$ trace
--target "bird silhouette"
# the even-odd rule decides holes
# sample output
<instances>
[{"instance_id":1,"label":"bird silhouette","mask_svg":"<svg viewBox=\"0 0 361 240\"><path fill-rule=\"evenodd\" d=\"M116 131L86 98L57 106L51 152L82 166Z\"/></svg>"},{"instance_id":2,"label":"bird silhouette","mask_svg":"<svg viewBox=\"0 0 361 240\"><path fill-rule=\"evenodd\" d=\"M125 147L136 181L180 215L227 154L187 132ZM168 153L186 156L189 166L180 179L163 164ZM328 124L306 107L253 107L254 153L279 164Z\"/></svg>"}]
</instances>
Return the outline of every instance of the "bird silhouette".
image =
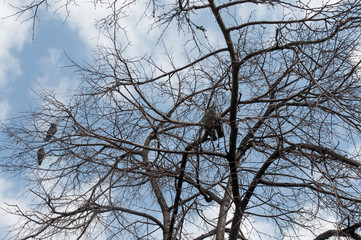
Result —
<instances>
[{"instance_id":1,"label":"bird silhouette","mask_svg":"<svg viewBox=\"0 0 361 240\"><path fill-rule=\"evenodd\" d=\"M47 141L51 141L49 140L54 136L57 131L57 127L55 123L51 123L51 124L47 132L47 134L44 140L47 142Z\"/></svg>"},{"instance_id":2,"label":"bird silhouette","mask_svg":"<svg viewBox=\"0 0 361 240\"><path fill-rule=\"evenodd\" d=\"M42 162L45 157L45 152L44 148L40 148L37 152L37 158L39 167L40 166Z\"/></svg>"},{"instance_id":3,"label":"bird silhouette","mask_svg":"<svg viewBox=\"0 0 361 240\"><path fill-rule=\"evenodd\" d=\"M201 121L206 131L206 135L207 133L210 137L212 141L216 140L217 138L216 133L217 131L218 138L224 137L224 134L223 125L221 121L221 117L219 113L215 108L214 106L211 106L206 112Z\"/></svg>"},{"instance_id":4,"label":"bird silhouette","mask_svg":"<svg viewBox=\"0 0 361 240\"><path fill-rule=\"evenodd\" d=\"M224 132L223 125L221 121L218 121L216 128L217 133L218 137L219 138L225 137L224 136Z\"/></svg>"}]
</instances>

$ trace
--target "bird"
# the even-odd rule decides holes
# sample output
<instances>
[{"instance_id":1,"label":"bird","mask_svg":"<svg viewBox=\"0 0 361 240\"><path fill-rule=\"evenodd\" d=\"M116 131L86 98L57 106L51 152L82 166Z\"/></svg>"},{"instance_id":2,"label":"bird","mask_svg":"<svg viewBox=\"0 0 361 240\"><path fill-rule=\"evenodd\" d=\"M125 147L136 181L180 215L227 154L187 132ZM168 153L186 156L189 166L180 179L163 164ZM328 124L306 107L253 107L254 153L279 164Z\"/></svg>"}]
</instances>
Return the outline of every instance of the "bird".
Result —
<instances>
[{"instance_id":1,"label":"bird","mask_svg":"<svg viewBox=\"0 0 361 240\"><path fill-rule=\"evenodd\" d=\"M51 124L47 132L47 134L44 140L44 141L48 142L46 141L50 141L50 139L54 136L57 131L57 127L55 123L51 123Z\"/></svg>"},{"instance_id":2,"label":"bird","mask_svg":"<svg viewBox=\"0 0 361 240\"><path fill-rule=\"evenodd\" d=\"M221 121L218 121L216 128L217 133L218 137L219 138L225 137L224 136L224 132L223 125Z\"/></svg>"},{"instance_id":3,"label":"bird","mask_svg":"<svg viewBox=\"0 0 361 240\"><path fill-rule=\"evenodd\" d=\"M221 117L219 113L215 108L214 106L211 106L206 112L202 119L201 118L201 122L205 129L206 130L206 134L210 136L211 140L213 141L217 139L216 133L217 131L218 138L224 137L224 134L223 125L221 121Z\"/></svg>"},{"instance_id":4,"label":"bird","mask_svg":"<svg viewBox=\"0 0 361 240\"><path fill-rule=\"evenodd\" d=\"M40 166L42 162L45 157L45 152L44 148L40 148L37 152L37 158L39 167Z\"/></svg>"}]
</instances>

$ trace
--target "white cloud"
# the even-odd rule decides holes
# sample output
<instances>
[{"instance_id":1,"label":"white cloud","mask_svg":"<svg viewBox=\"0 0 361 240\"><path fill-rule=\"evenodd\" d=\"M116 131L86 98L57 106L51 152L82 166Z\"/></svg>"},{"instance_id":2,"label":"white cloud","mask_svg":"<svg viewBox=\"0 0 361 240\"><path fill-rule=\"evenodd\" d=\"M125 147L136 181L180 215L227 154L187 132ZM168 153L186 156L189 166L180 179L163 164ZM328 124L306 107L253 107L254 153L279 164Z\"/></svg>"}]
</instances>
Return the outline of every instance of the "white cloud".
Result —
<instances>
[{"instance_id":1,"label":"white cloud","mask_svg":"<svg viewBox=\"0 0 361 240\"><path fill-rule=\"evenodd\" d=\"M15 77L20 75L21 71L18 59L17 59L11 55L10 51L6 51L8 52L4 52L0 53L0 88L4 88L4 87L9 81ZM5 45L5 49L7 46L7 50L11 50L11 47ZM1 44L1 36L0 38L0 46L4 46L2 45ZM1 23L0 25L0 30L1 28Z\"/></svg>"},{"instance_id":2,"label":"white cloud","mask_svg":"<svg viewBox=\"0 0 361 240\"><path fill-rule=\"evenodd\" d=\"M127 51L131 57L142 56L151 54L153 55L157 53L159 49L155 49L158 38L162 33L160 29L154 28L150 31L149 31L154 20L153 18L144 15L148 6L144 1L136 1L127 8L122 9L123 13L119 15L125 18L118 19L118 24L122 27L116 32L117 41L122 47L127 46ZM56 12L56 17L59 17L70 28L78 32L79 35L82 40L89 48L93 48L97 46L108 46L112 47L112 42L103 28L101 33L96 25L97 22L106 19L113 14L113 11L108 4L95 4L90 1L88 2L82 2L80 6L68 6L69 15L65 8L63 8ZM180 44L176 44L180 41L180 36L173 32L165 37L170 40L165 43L177 46L181 49L184 49L184 45ZM108 25L109 34L113 34L114 21L113 23L110 19Z\"/></svg>"},{"instance_id":3,"label":"white cloud","mask_svg":"<svg viewBox=\"0 0 361 240\"><path fill-rule=\"evenodd\" d=\"M8 112L9 114L10 106L7 100L3 100L5 101L0 102L0 110L1 108L0 115L0 122L3 122L7 117Z\"/></svg>"},{"instance_id":4,"label":"white cloud","mask_svg":"<svg viewBox=\"0 0 361 240\"><path fill-rule=\"evenodd\" d=\"M5 205L5 203L13 205L16 205L24 209L25 204L26 200L24 196L20 197L18 192L16 192L14 184L11 180L7 179L7 180L3 177L5 176L0 175L0 203L1 207L6 209L8 205ZM1 213L0 222L0 239L5 236L10 229L7 228L12 225L13 225L19 221L19 218L16 216L5 212L4 210L0 209L0 215Z\"/></svg>"},{"instance_id":5,"label":"white cloud","mask_svg":"<svg viewBox=\"0 0 361 240\"><path fill-rule=\"evenodd\" d=\"M47 50L47 55L41 58L38 63L39 67L39 74L36 78L36 80L40 85L40 86L50 90L54 92L59 100L65 102L70 95L72 90L77 87L77 83L74 83L74 81L77 81L72 79L68 76L66 74L61 67L62 67L68 63L62 62L61 56L64 56L62 51L59 49L51 48ZM37 88L34 89L38 90Z\"/></svg>"},{"instance_id":6,"label":"white cloud","mask_svg":"<svg viewBox=\"0 0 361 240\"><path fill-rule=\"evenodd\" d=\"M22 46L23 46L24 42L28 40L29 34L31 31L31 22L29 21L22 22L17 20L15 16L11 17L15 12L16 9L12 7L5 2L0 3L0 24L1 28L0 29L0 41L2 48L0 48L0 54L2 55L7 52L9 48L13 48L17 50L21 50ZM15 5L19 4L19 1L12 1L12 4ZM22 16L25 18L28 16Z\"/></svg>"},{"instance_id":7,"label":"white cloud","mask_svg":"<svg viewBox=\"0 0 361 240\"><path fill-rule=\"evenodd\" d=\"M21 50L22 46L28 40L29 42L29 34L31 31L31 22L24 22L16 21L16 17L7 17L13 14L15 9L11 7L3 1L0 5L0 66L0 88L3 88L14 76L18 76L21 72L18 59L13 56L13 52ZM12 1L12 4L16 5L18 1Z\"/></svg>"},{"instance_id":8,"label":"white cloud","mask_svg":"<svg viewBox=\"0 0 361 240\"><path fill-rule=\"evenodd\" d=\"M322 0L314 1L304 0L299 1L306 5L312 8L319 8L328 5L335 5L340 4L345 1L343 0Z\"/></svg>"},{"instance_id":9,"label":"white cloud","mask_svg":"<svg viewBox=\"0 0 361 240\"><path fill-rule=\"evenodd\" d=\"M92 48L102 41L106 40L99 35L99 31L96 27L96 20L100 20L106 16L110 13L110 9L106 6L101 4L94 5L91 1L86 1L82 2L79 6L69 5L67 9L61 7L64 3L61 1L57 1L58 6L54 6L54 9L59 9L56 13L56 17L62 19L69 28L78 32L79 36L86 45L90 48ZM69 14L67 11L70 11L70 16Z\"/></svg>"},{"instance_id":10,"label":"white cloud","mask_svg":"<svg viewBox=\"0 0 361 240\"><path fill-rule=\"evenodd\" d=\"M20 51L25 43L29 38L29 34L31 27L30 23L26 22L22 24L20 21L16 21L16 17L8 17L15 13L13 8L5 2L0 2L0 71L0 110L1 108L0 117L0 121L4 121L7 117L10 110L10 106L7 99L8 94L10 94L9 88L9 83L18 77L22 73L20 66L19 60L14 56L14 52ZM12 1L12 4L17 4L19 1Z\"/></svg>"}]
</instances>

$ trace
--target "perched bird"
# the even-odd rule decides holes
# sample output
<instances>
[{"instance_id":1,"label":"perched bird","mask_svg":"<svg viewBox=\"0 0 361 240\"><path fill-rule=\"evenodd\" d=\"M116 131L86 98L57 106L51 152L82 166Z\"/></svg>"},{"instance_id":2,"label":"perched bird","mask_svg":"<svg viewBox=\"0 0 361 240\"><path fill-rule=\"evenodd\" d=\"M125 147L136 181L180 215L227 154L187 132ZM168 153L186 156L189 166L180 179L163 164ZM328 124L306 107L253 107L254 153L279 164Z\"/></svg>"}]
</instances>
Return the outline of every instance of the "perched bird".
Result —
<instances>
[{"instance_id":1,"label":"perched bird","mask_svg":"<svg viewBox=\"0 0 361 240\"><path fill-rule=\"evenodd\" d=\"M214 106L211 106L206 112L201 121L201 122L204 127L206 131L206 134L210 136L211 140L213 141L217 139L216 133L217 131L218 138L224 137L224 133L222 121L221 117L219 113L215 108Z\"/></svg>"},{"instance_id":2,"label":"perched bird","mask_svg":"<svg viewBox=\"0 0 361 240\"><path fill-rule=\"evenodd\" d=\"M51 124L47 132L47 134L44 140L46 141L50 141L50 139L54 136L57 131L57 127L55 123L51 123Z\"/></svg>"},{"instance_id":3,"label":"perched bird","mask_svg":"<svg viewBox=\"0 0 361 240\"><path fill-rule=\"evenodd\" d=\"M37 158L39 167L40 166L42 162L45 157L45 152L44 148L40 148L37 152Z\"/></svg>"},{"instance_id":4,"label":"perched bird","mask_svg":"<svg viewBox=\"0 0 361 240\"><path fill-rule=\"evenodd\" d=\"M223 125L221 121L218 121L216 128L217 133L218 137L219 138L225 137L224 136L224 132Z\"/></svg>"}]
</instances>

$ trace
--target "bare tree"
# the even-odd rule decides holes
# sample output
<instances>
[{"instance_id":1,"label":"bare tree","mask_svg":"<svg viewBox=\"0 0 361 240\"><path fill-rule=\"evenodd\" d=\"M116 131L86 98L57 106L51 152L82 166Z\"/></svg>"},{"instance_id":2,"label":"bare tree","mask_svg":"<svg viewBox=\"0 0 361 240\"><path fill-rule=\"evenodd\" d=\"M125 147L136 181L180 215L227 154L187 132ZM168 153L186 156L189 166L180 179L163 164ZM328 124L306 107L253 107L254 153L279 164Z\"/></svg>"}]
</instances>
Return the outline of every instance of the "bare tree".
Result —
<instances>
[{"instance_id":1,"label":"bare tree","mask_svg":"<svg viewBox=\"0 0 361 240\"><path fill-rule=\"evenodd\" d=\"M361 213L361 163L358 147L361 123L360 41L361 25L361 1L324 1L320 6L311 6L311 1L266 1L256 0L224 1L179 0L167 4L156 1L143 1L146 7L139 21L150 21L149 30L161 30L156 46L162 46L164 55L168 60L167 64L149 53L142 56L131 56L120 35L127 32L122 19L137 1L114 1L108 4L113 13L98 22L99 30L110 38L113 45L99 47L93 63L85 66L74 63L83 80L78 90L67 103L61 102L47 90L38 94L44 102L36 111L6 123L3 128L9 139L4 148L12 151L9 156L2 158L1 169L16 173L25 173L33 187L29 189L39 201L25 210L9 203L6 211L19 216L22 222L14 226L13 237L17 239L50 239L58 235L94 239L101 236L107 239L248 239L253 237L281 239L285 238L302 239L303 234L310 233L318 240L333 236L360 239ZM182 36L184 51L181 66L173 55L166 35L175 31ZM18 15L33 9L35 20L40 6L51 7L50 1L35 1L19 9ZM47 143L42 140L51 122L57 122L56 137ZM47 153L41 167L37 165L36 156L38 148L44 148ZM268 232L257 223L268 221L276 229L274 234ZM217 119L203 131L206 121L205 112ZM219 113L211 114L207 111L213 103ZM213 138L221 123L225 131ZM64 1L67 10L75 1ZM106 4L95 0L93 4ZM256 13L263 9L263 16Z\"/></svg>"}]
</instances>

